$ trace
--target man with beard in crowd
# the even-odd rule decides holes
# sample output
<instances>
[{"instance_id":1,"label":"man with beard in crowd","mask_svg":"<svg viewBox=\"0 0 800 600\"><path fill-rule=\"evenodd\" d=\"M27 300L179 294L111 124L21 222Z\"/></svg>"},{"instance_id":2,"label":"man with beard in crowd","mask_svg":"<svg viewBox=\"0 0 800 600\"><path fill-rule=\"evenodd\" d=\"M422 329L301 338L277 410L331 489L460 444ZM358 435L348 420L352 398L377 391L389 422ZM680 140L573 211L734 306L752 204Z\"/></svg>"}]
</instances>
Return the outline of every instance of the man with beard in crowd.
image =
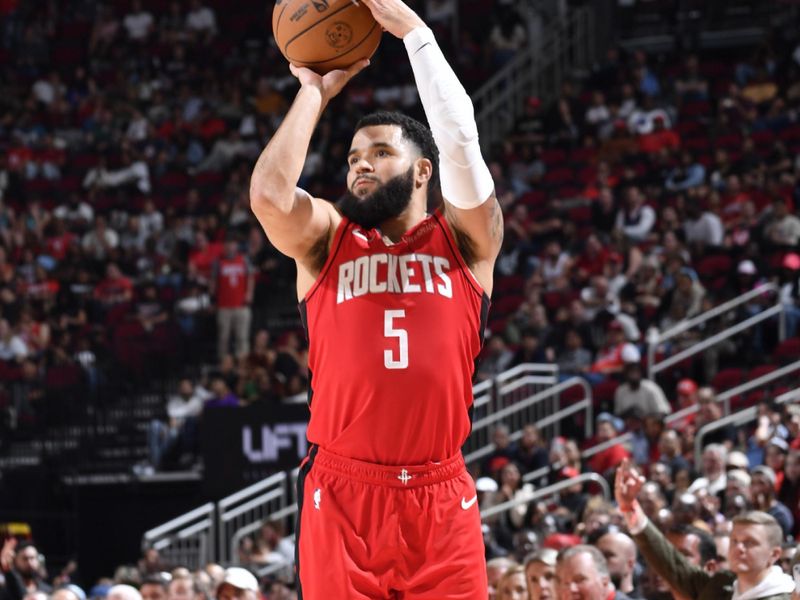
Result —
<instances>
[{"instance_id":1,"label":"man with beard in crowd","mask_svg":"<svg viewBox=\"0 0 800 600\"><path fill-rule=\"evenodd\" d=\"M25 541L18 543L15 538L8 538L0 551L0 568L5 578L5 593L2 597L3 600L22 600L28 593L39 592L49 593L53 590L41 577L39 553L33 542Z\"/></svg>"}]
</instances>

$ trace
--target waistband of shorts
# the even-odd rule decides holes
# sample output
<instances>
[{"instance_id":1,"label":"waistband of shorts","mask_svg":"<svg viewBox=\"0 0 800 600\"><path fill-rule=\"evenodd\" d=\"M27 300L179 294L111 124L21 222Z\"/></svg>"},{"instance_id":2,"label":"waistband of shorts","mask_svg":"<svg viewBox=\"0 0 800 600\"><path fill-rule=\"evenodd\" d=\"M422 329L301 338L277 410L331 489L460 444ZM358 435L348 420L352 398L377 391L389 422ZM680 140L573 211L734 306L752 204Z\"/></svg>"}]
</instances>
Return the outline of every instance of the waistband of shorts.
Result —
<instances>
[{"instance_id":1,"label":"waistband of shorts","mask_svg":"<svg viewBox=\"0 0 800 600\"><path fill-rule=\"evenodd\" d=\"M318 447L313 463L313 467L339 476L366 483L397 488L412 488L439 483L455 478L466 470L464 459L461 453L439 462L431 462L421 465L402 465L392 466L372 463L335 454Z\"/></svg>"}]
</instances>

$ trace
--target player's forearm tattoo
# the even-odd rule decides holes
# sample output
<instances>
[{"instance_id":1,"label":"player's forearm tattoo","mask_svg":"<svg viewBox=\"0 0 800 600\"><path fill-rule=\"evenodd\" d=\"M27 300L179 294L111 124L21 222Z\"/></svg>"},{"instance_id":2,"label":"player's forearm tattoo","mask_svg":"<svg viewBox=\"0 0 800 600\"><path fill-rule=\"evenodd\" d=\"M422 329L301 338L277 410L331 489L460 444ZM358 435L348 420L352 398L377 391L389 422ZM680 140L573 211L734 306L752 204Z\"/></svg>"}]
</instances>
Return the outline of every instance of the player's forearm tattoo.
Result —
<instances>
[{"instance_id":1,"label":"player's forearm tattoo","mask_svg":"<svg viewBox=\"0 0 800 600\"><path fill-rule=\"evenodd\" d=\"M502 243L504 235L503 216L501 207L498 200L494 199L492 205L490 214L492 239L498 242Z\"/></svg>"}]
</instances>

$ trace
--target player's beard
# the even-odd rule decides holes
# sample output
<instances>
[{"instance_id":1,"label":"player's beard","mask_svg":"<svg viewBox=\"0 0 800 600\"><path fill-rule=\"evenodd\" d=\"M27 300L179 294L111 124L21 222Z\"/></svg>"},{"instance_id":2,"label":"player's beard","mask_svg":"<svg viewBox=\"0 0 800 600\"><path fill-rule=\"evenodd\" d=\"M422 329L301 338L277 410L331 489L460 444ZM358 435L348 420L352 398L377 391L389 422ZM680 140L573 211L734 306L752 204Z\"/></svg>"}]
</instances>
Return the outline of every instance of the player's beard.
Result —
<instances>
[{"instance_id":1,"label":"player's beard","mask_svg":"<svg viewBox=\"0 0 800 600\"><path fill-rule=\"evenodd\" d=\"M348 190L340 200L339 207L344 216L366 229L371 229L390 219L398 217L406 208L410 202L414 184L414 170L412 165L406 173L394 177L379 186L370 194L365 197L359 197Z\"/></svg>"}]
</instances>

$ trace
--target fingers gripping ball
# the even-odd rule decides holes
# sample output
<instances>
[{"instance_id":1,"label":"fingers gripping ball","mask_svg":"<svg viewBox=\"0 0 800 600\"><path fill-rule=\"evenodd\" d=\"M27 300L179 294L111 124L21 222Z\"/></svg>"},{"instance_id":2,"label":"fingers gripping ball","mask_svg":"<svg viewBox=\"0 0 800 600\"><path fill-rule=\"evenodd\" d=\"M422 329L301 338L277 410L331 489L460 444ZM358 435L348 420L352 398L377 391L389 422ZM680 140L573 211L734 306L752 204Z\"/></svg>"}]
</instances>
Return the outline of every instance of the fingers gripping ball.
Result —
<instances>
[{"instance_id":1,"label":"fingers gripping ball","mask_svg":"<svg viewBox=\"0 0 800 600\"><path fill-rule=\"evenodd\" d=\"M336 69L346 68L361 59L372 57L379 44L383 30L363 3L356 4L351 0L276 0L272 22L274 36L281 53L293 64L310 68L320 74Z\"/></svg>"}]
</instances>

